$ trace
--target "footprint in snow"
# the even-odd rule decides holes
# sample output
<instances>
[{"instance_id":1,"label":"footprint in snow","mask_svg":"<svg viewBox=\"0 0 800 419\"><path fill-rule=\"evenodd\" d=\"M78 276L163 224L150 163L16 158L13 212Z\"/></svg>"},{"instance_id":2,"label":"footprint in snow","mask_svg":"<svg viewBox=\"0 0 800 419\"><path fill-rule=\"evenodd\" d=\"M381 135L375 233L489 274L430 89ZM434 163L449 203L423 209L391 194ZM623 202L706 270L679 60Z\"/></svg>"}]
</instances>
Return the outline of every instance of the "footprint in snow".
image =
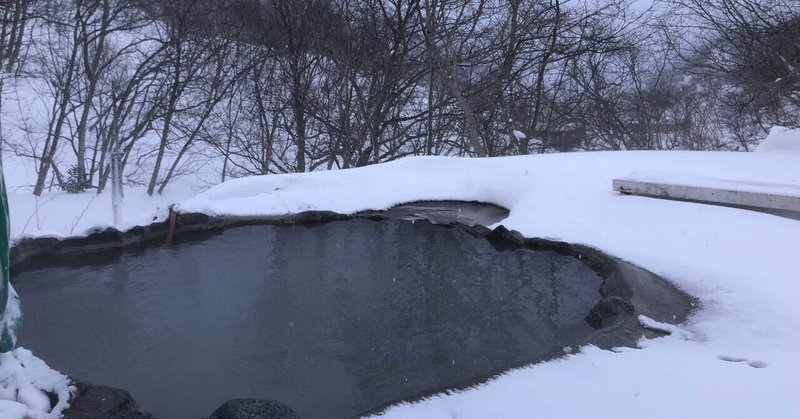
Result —
<instances>
[{"instance_id":1,"label":"footprint in snow","mask_svg":"<svg viewBox=\"0 0 800 419\"><path fill-rule=\"evenodd\" d=\"M720 360L728 362L742 362L749 361L745 358L730 356L723 355L718 357Z\"/></svg>"},{"instance_id":2,"label":"footprint in snow","mask_svg":"<svg viewBox=\"0 0 800 419\"><path fill-rule=\"evenodd\" d=\"M747 365L753 368L767 368L767 363L760 361L750 361L746 358L731 356L723 355L718 357L718 359L728 362L738 363L743 362L747 362Z\"/></svg>"}]
</instances>

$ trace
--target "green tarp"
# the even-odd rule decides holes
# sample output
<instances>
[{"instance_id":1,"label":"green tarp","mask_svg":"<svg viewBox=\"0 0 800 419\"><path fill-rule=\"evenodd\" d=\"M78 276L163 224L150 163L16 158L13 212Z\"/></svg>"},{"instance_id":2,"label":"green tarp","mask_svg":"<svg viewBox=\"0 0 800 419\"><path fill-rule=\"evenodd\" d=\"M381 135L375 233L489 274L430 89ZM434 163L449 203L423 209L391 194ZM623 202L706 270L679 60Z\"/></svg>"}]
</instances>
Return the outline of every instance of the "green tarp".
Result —
<instances>
[{"instance_id":1,"label":"green tarp","mask_svg":"<svg viewBox=\"0 0 800 419\"><path fill-rule=\"evenodd\" d=\"M10 245L10 228L8 200L2 168L2 154L0 151L0 212L0 261L2 277L2 283L0 283L0 324L3 328L0 332L0 353L12 351L16 342L16 333L22 322L22 316L19 298L10 283L9 257Z\"/></svg>"}]
</instances>

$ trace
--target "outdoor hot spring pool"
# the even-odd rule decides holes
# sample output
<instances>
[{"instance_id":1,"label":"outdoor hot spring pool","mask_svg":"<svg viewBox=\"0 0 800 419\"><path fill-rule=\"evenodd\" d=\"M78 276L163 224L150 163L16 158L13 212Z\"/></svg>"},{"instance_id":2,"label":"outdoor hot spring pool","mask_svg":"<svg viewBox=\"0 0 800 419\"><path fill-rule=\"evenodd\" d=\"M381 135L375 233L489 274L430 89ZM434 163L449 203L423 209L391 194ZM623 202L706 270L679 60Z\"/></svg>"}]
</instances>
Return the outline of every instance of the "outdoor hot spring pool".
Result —
<instances>
[{"instance_id":1,"label":"outdoor hot spring pool","mask_svg":"<svg viewBox=\"0 0 800 419\"><path fill-rule=\"evenodd\" d=\"M599 298L601 278L576 258L545 251L495 249L486 239L426 222L374 221L360 218L312 226L256 226L232 228L209 238L127 252L111 262L84 257L69 266L46 267L17 273L14 283L24 303L25 321L18 343L75 379L127 389L147 409L158 418L204 418L228 399L248 397L274 399L293 407L303 418L339 418L360 414L390 402L423 393L471 384L496 373L550 356L593 331L583 319Z\"/></svg>"}]
</instances>

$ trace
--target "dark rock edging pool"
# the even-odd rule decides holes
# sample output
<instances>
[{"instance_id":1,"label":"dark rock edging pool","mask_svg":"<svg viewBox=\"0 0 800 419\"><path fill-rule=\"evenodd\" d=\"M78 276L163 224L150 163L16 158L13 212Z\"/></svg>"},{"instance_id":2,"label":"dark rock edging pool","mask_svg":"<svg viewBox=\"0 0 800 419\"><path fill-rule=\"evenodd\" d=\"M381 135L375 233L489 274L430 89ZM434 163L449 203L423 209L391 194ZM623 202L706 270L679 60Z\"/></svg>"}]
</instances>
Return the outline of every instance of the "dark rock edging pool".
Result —
<instances>
[{"instance_id":1,"label":"dark rock edging pool","mask_svg":"<svg viewBox=\"0 0 800 419\"><path fill-rule=\"evenodd\" d=\"M285 217L261 217L249 218L211 217L201 214L177 214L175 240L218 233L229 227L264 224L283 225L311 225L333 221L363 218L379 221L390 219L419 220L462 230L479 237L484 237L500 251L518 249L547 250L578 259L603 279L599 293L602 298L587 315L586 321L597 330L580 340L566 343L574 349L589 343L605 349L620 346L633 346L642 335L657 335L642 327L636 319L635 314L642 314L662 322L677 323L686 319L694 303L691 298L677 290L665 281L646 271L605 254L591 247L537 238L526 238L516 231L510 231L501 226L491 230L483 226L494 224L506 216L507 212L496 207L473 203L443 203L436 202L403 205L384 211L367 211L350 216L327 212L308 212ZM88 237L63 240L46 239L22 240L16 254L15 267L23 267L47 255L49 262L63 261L82 253L105 253L111 257L121 253L123 249L161 242L167 238L167 223L156 223L150 226L136 228L124 233L109 229ZM403 400L412 400L442 391L469 387L489 379L497 374L404 398ZM524 364L508 366L512 368L563 356L566 351L556 350ZM366 413L380 412L381 407Z\"/></svg>"},{"instance_id":2,"label":"dark rock edging pool","mask_svg":"<svg viewBox=\"0 0 800 419\"><path fill-rule=\"evenodd\" d=\"M188 235L209 234L233 227L261 225L312 225L326 222L347 220L355 218L386 219L427 219L437 224L462 224L486 231L482 226L496 223L508 215L508 210L494 205L475 202L447 201L423 201L399 205L385 211L363 211L350 215L327 211L312 210L293 214L276 216L211 216L201 213L175 213L176 218L174 235L177 240ZM164 243L169 236L169 219L144 226L136 226L124 232L112 227L89 231L86 236L65 238L45 237L24 237L13 243L10 254L10 266L12 270L23 269L33 264L67 262L76 255L91 254L105 254L112 257L127 249L143 248L149 245Z\"/></svg>"},{"instance_id":3,"label":"dark rock edging pool","mask_svg":"<svg viewBox=\"0 0 800 419\"><path fill-rule=\"evenodd\" d=\"M76 388L71 404L63 413L64 419L84 419L105 418L128 419L153 419L153 416L134 400L130 393L124 390L112 387L89 384L79 381L72 381Z\"/></svg>"},{"instance_id":4,"label":"dark rock edging pool","mask_svg":"<svg viewBox=\"0 0 800 419\"><path fill-rule=\"evenodd\" d=\"M275 400L251 399L232 399L225 403L213 413L209 419L300 419L299 415L289 407Z\"/></svg>"},{"instance_id":5,"label":"dark rock edging pool","mask_svg":"<svg viewBox=\"0 0 800 419\"><path fill-rule=\"evenodd\" d=\"M135 401L128 391L112 387L94 385L78 381L74 381L76 391L70 406L63 413L63 419L155 419L155 417ZM273 400L253 399L231 399L214 411L208 419L298 419L301 417L289 407Z\"/></svg>"}]
</instances>

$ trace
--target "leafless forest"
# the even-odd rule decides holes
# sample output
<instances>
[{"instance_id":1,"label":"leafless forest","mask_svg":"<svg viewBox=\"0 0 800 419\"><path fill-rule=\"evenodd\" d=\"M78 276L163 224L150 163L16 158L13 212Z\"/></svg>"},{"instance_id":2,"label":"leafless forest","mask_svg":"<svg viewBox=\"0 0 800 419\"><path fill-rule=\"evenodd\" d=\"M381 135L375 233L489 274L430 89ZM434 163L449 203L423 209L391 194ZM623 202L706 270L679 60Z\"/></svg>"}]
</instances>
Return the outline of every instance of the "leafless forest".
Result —
<instances>
[{"instance_id":1,"label":"leafless forest","mask_svg":"<svg viewBox=\"0 0 800 419\"><path fill-rule=\"evenodd\" d=\"M146 185L150 194L162 192L174 178L192 170L185 164L201 157L220 161L218 179L251 175L357 167L413 155L494 156L582 150L656 149L661 150L748 150L773 125L800 125L800 3L795 0L669 0L636 7L621 0L2 0L0 57L3 73L4 154L14 154L37 168L33 194L54 190L103 192L109 182L109 157L118 152L128 182ZM26 114L5 104L17 96L34 97L41 106Z\"/></svg>"}]
</instances>

